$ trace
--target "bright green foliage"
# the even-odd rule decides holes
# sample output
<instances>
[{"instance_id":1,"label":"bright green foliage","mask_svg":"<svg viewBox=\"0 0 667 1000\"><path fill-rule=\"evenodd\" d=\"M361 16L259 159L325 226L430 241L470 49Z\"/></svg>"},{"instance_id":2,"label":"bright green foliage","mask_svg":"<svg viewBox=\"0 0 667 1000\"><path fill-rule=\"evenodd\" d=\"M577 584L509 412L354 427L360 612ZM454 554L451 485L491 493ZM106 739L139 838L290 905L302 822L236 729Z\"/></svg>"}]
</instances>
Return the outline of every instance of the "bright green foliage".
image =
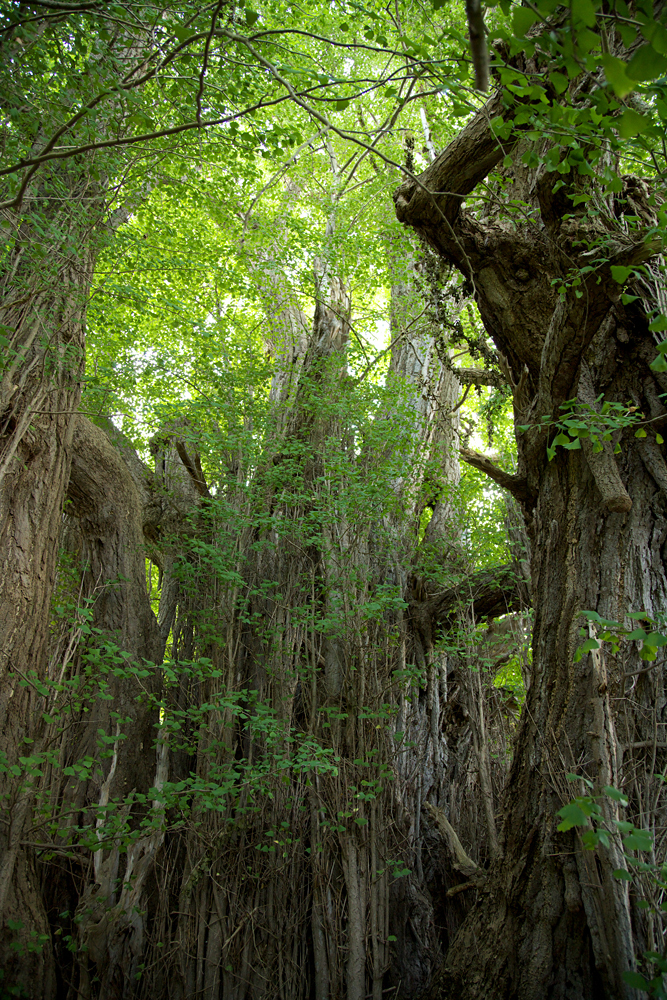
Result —
<instances>
[{"instance_id":1,"label":"bright green foliage","mask_svg":"<svg viewBox=\"0 0 667 1000\"><path fill-rule=\"evenodd\" d=\"M618 622L601 618L597 612L589 611L580 612L590 623L588 629L580 628L580 635L585 636L588 632L588 637L582 645L577 648L574 659L578 663L583 656L589 652L600 648L603 641L612 644L612 653L617 655L622 642L629 640L643 643L639 654L642 660L652 661L656 659L658 648L667 645L667 637L664 633L664 622L654 621L645 612L629 612L627 617L636 621L645 621L648 626L657 626L649 632L642 628L629 629Z\"/></svg>"},{"instance_id":2,"label":"bright green foliage","mask_svg":"<svg viewBox=\"0 0 667 1000\"><path fill-rule=\"evenodd\" d=\"M635 437L640 438L646 437L652 421L646 419L635 405L605 400L602 394L593 405L572 398L559 406L563 412L558 420L552 419L551 415L544 415L539 424L518 425L517 430L521 433L537 430L549 434L553 429L557 432L546 449L549 461L554 459L558 446L568 450L580 450L582 440L590 440L593 452L602 452L605 443L615 442L614 453L621 452L620 433L627 428L636 427ZM655 439L658 444L663 444L662 436L655 433ZM654 361L650 367L659 370Z\"/></svg>"}]
</instances>

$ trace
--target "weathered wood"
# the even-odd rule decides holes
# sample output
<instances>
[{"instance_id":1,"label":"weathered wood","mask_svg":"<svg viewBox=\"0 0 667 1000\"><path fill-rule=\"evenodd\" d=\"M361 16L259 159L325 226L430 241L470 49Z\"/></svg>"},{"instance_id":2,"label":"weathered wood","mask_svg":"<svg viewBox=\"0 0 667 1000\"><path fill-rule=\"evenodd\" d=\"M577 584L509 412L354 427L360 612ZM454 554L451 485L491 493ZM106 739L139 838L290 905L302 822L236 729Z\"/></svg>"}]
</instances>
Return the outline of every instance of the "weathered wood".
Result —
<instances>
[{"instance_id":1,"label":"weathered wood","mask_svg":"<svg viewBox=\"0 0 667 1000\"><path fill-rule=\"evenodd\" d=\"M570 796L564 773L580 765L597 786L622 786L631 779L621 766L621 743L649 740L665 699L661 674L654 690L640 683L619 714L624 684L615 659L601 649L575 663L582 609L597 610L602 617L621 620L628 610L667 611L667 578L656 539L667 520L667 499L658 487L665 473L630 431L621 436L622 452L558 449L552 462L546 457L547 436L535 430L518 435L517 476L507 477L483 456L466 458L521 498L531 547L531 589L535 613L531 680L504 799L501 854L447 956L444 973L434 990L441 1000L511 997L515 1000L588 1000L593 995L616 1000L637 996L622 978L642 950L643 918L612 871L623 864L617 844L599 850L597 867L574 836L557 834L557 810ZM573 245L584 246L587 222L568 215L568 203L541 195L535 172L516 169L516 181L533 217L509 225L500 212L489 211L482 220L460 203L505 152L492 136L487 120L501 109L502 95L498 92L416 183L408 181L394 194L398 219L411 226L471 281L485 328L506 361L518 425L556 419L562 402L577 396L588 403L602 392L609 400L633 400L639 410L660 417L665 408L654 403L665 381L648 368L656 354L646 314L664 295L662 275L637 304L622 305L619 288L610 278L610 265L651 256L659 247L641 233L629 240L610 217L606 234L608 260L582 283L583 296L554 290L570 266L587 263L584 251L573 257ZM642 669L637 650L627 650L631 669ZM650 221L650 207L645 198L640 216ZM651 787L652 774L641 776L642 788ZM634 196L642 201L638 186L627 179ZM609 805L609 822L617 815Z\"/></svg>"}]
</instances>

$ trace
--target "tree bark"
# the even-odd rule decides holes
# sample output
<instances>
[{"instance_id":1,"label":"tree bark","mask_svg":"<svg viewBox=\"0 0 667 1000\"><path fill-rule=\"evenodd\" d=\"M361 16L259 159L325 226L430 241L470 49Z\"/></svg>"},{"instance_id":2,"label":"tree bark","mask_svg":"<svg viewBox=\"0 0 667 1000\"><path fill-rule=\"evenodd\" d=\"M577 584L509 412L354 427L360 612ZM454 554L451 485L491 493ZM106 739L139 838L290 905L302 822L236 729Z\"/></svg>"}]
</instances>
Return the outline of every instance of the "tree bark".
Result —
<instances>
[{"instance_id":1,"label":"tree bark","mask_svg":"<svg viewBox=\"0 0 667 1000\"><path fill-rule=\"evenodd\" d=\"M44 682L47 663L47 639L65 492L69 478L75 413L79 402L84 360L84 331L87 298L96 254L95 226L100 219L95 210L98 185L90 184L77 172L58 171L62 191L70 194L72 202L62 207L60 197L51 203L43 191L33 189L26 208L42 209L42 230L38 235L29 216L5 216L15 229L16 247L7 257L0 280L0 321L9 340L0 385L0 572L4 584L0 596L0 631L3 636L0 660L0 750L9 766L18 766L28 741L39 737L39 703L33 681ZM2 790L13 810L11 827L0 830L0 916L21 922L23 913L32 912L32 930L48 936L48 927L34 894L35 874L32 861L20 846L34 791L30 782L23 785L6 772L1 776ZM21 977L33 995L46 995L53 989L54 975L47 948L21 964ZM87 196L92 201L93 211L84 213L79 201ZM18 951L8 959L10 968L18 964Z\"/></svg>"},{"instance_id":2,"label":"tree bark","mask_svg":"<svg viewBox=\"0 0 667 1000\"><path fill-rule=\"evenodd\" d=\"M631 998L637 994L622 978L642 949L642 918L632 907L625 883L612 878L612 869L624 866L617 848L599 849L596 861L574 834L558 835L556 811L573 795L565 772L583 773L600 786L626 787L636 816L640 807L637 779L623 762L618 729L652 730L665 704L660 671L627 702L625 676L641 664L636 649L614 658L604 649L574 661L582 609L597 610L603 617L623 620L628 611L665 612L667 584L659 546L667 513L662 477L664 458L652 443L650 456L631 432L620 435L621 453L558 449L552 462L547 460L545 435L535 429L517 434L518 470L503 483L522 504L532 551L532 592L535 611L531 681L505 795L499 857L451 948L435 992L439 997L577 1000ZM612 227L608 234L609 258L583 286L583 297L554 291L571 265L574 239L585 240L587 223L580 214L564 219L551 193L554 175L515 169L514 180L539 221L510 223L496 215L482 219L461 207L463 199L509 151L492 134L488 121L505 107L499 91L420 179L420 187L409 181L395 195L398 219L413 227L472 282L484 326L506 361L512 388L516 424L537 424L569 398L632 401L646 416L665 412L658 400L665 379L648 368L656 353L646 314L662 293L662 278L644 294L644 302L623 306L609 264L647 260L656 249L652 241L623 239ZM499 473L475 455L464 457L500 481ZM656 781L646 768L638 784L646 790Z\"/></svg>"}]
</instances>

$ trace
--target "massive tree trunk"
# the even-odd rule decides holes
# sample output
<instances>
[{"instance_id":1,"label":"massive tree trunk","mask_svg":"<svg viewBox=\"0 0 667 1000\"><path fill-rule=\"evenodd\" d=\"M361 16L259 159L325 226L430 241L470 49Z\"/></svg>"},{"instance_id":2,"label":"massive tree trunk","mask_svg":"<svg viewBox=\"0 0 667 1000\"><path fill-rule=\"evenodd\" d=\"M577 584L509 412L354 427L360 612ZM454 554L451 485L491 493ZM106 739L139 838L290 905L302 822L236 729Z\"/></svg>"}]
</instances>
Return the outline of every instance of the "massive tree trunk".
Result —
<instances>
[{"instance_id":1,"label":"massive tree trunk","mask_svg":"<svg viewBox=\"0 0 667 1000\"><path fill-rule=\"evenodd\" d=\"M0 264L0 326L2 350L0 369L0 591L0 796L12 819L0 826L0 919L3 929L1 960L8 980L32 996L48 997L64 987L56 981L49 925L38 887L44 871L34 858L44 834L44 812L67 803L85 810L99 794L94 778L85 792L54 776L65 763L100 755L95 729L113 732L108 699L99 698L85 721L90 704L74 708L76 683L85 691L79 644L91 626L135 659L160 660L162 644L145 597L141 522L138 535L134 518L138 501L130 488L129 471L102 433L78 420L84 370L86 312L97 254L114 229L128 218L126 207L111 213L107 200L109 176L120 167L113 153L89 150L90 124L81 103L89 99L98 106L93 130L124 121L115 75L140 60L149 36L139 26L107 36L108 44L83 56L74 78L64 79L57 54L49 61L53 103L45 100L35 69L33 46L71 53L82 28L75 9L63 9L55 19L37 13L22 24L21 15L4 26L0 50L5 75L1 101L7 121L11 121L12 142L4 152L20 161L48 154L56 143L85 146L82 154L5 172L2 258ZM78 573L80 603L67 634L64 611L52 604L68 485L70 512L80 513L81 545L88 569ZM125 762L123 783L148 789L156 769L136 749L154 735L145 712L138 711L132 685L111 684L121 719L126 716L133 734L112 743ZM68 856L57 823L52 832L57 858ZM106 764L107 794L119 795ZM68 123L65 108L70 106L78 111ZM74 716L62 730L63 711ZM56 890L49 901L58 906Z\"/></svg>"},{"instance_id":2,"label":"massive tree trunk","mask_svg":"<svg viewBox=\"0 0 667 1000\"><path fill-rule=\"evenodd\" d=\"M433 971L437 950L432 908L422 866L421 804L429 794L437 797L445 780L440 724L444 664L436 658L427 663L419 636L401 606L417 541L417 496L424 469L419 447L434 453L440 445L443 470L451 460L447 418L440 428L434 416L451 408L457 385L441 367L428 334L405 339L391 364L395 392L402 397L403 412L379 415L373 437L357 459L346 409L355 405L345 363L350 305L341 280L327 272L320 274L314 320L298 380L285 398L274 392L273 403L289 408L272 422L275 429L258 465L241 473L254 479L249 500L244 490L231 489L218 510L227 522L242 515L252 527L236 536L241 587L217 591L220 608L236 609L219 621L220 637L207 651L222 672L223 680L207 690L209 699L254 690L255 706L267 705L276 729L263 729L252 708L244 722L227 703L197 751L198 773L202 778L236 756L249 774L264 761L282 773L258 811L253 787L228 799L220 814L200 811L209 839L195 825L184 840L185 874L180 877L176 995L188 996L199 987L209 997L315 996L319 998L380 996L389 981L405 997L425 988ZM382 523L358 480L373 473L396 495ZM224 520L217 520L212 543L224 551ZM406 448L415 457L414 468L400 471ZM298 761L306 751L313 761L304 771ZM417 749L407 755L400 744L414 740ZM412 678L420 678L426 696L420 696ZM199 601L194 618L210 613ZM292 344L275 345L289 357Z\"/></svg>"},{"instance_id":3,"label":"massive tree trunk","mask_svg":"<svg viewBox=\"0 0 667 1000\"><path fill-rule=\"evenodd\" d=\"M629 818L651 828L663 814L647 749L664 722L665 700L661 662L648 671L634 646L613 657L605 646L574 662L583 610L595 610L604 618L623 621L629 611L645 611L654 617L667 610L667 588L662 549L667 517L667 466L651 428L643 439L625 430L597 453L586 440L580 449L557 448L552 461L547 460L547 435L534 428L517 434L518 470L513 476L487 462L484 470L513 493L523 508L532 550L532 591L535 615L531 680L505 796L498 857L448 954L437 992L440 997L588 1000L634 997L622 976L645 946L641 914L632 907L626 882L614 879L611 872L626 865L616 842L592 855L574 833L558 834L556 811L573 795L565 773L579 773L601 786L623 788L630 797ZM609 265L645 262L657 248L639 234L634 240L608 223L609 258L577 286L556 292L572 265L585 265L586 238L601 235L565 195L553 191L558 174L526 170L520 163L528 144L501 146L488 122L507 110L507 95L498 93L415 183L407 181L395 194L397 218L416 229L436 251L459 268L471 284L485 327L500 353L512 389L516 425L538 425L569 399L595 407L598 396L625 404L630 400L647 418L666 414L658 395L667 388L664 376L649 369L656 350L647 320L663 294L663 273L636 290L637 300L625 306ZM463 200L510 151L515 165L505 173L532 212L510 220L493 213L484 217L462 207ZM615 213L631 210L650 224L651 212L642 183L627 177ZM611 806L605 806L610 821L617 817Z\"/></svg>"},{"instance_id":4,"label":"massive tree trunk","mask_svg":"<svg viewBox=\"0 0 667 1000\"><path fill-rule=\"evenodd\" d=\"M452 533L450 488L457 478L456 380L439 359L428 324L410 326L419 292L403 284L393 327L406 333L394 347L385 399L355 442L355 423L362 419L346 367L349 303L343 283L331 272L320 280L313 324L300 373L257 456L239 457L235 475L208 487L194 449L197 426L173 422L153 439L158 472L150 475L112 427L109 435L82 420L77 425L69 493L76 530L68 530L69 546L83 557L85 591L98 589L93 622L133 661L158 660L167 641L164 675L148 665L113 682L114 702L92 699L89 717L77 717L76 740L62 739L67 761L79 761L101 730L110 749L100 773L55 795L54 813L73 811L79 824L113 806L128 827L108 836L85 869L89 848L66 838L54 847L73 852L62 872L45 880L52 922L71 932L77 961L57 949L67 995L91 998L207 996L211 1000L272 997L379 998L390 987L402 998L423 993L439 962L437 919L452 933L466 910L467 891L448 906L446 893L475 867L461 846L443 852L443 809L465 834L466 847L481 861L494 853L492 826L477 805L480 768L479 695L456 660L432 648L438 625L450 622L463 595L472 594L480 617L502 614L520 600L516 585L488 574L443 589L448 573L429 585L424 572L457 548ZM144 587L142 535L163 571L159 621L155 622ZM426 501L433 510L419 557L419 519ZM120 741L109 710L118 701L126 741ZM55 901L67 900L71 915L55 918Z\"/></svg>"},{"instance_id":5,"label":"massive tree trunk","mask_svg":"<svg viewBox=\"0 0 667 1000\"><path fill-rule=\"evenodd\" d=\"M79 170L58 172L63 198L50 199L41 188L28 193L27 208L42 217L38 233L29 214L23 219L5 214L14 229L14 247L9 249L2 263L0 317L6 343L0 391L0 568L3 584L0 600L0 750L8 766L25 771L20 782L7 770L2 775L3 793L11 806L11 823L0 830L0 914L21 923L25 914L37 934L49 933L34 892L35 878L33 863L20 846L34 794L34 780L18 760L30 745L33 755L44 750L36 689L46 676L48 631L65 493L69 479L74 415L79 402L84 363L84 330L86 306L95 257L95 206L99 185L89 183ZM25 964L25 981L36 994L49 995L53 974L39 952Z\"/></svg>"}]
</instances>

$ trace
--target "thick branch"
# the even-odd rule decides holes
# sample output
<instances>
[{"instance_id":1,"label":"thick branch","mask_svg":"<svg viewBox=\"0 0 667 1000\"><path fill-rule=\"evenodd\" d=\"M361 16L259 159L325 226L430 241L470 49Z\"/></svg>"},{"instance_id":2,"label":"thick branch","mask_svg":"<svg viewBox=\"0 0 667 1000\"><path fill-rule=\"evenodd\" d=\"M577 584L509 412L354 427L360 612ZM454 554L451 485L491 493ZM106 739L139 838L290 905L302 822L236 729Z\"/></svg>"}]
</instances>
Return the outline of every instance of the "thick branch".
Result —
<instances>
[{"instance_id":1,"label":"thick branch","mask_svg":"<svg viewBox=\"0 0 667 1000\"><path fill-rule=\"evenodd\" d=\"M486 386L494 386L496 387L507 384L506 380L500 372L485 369L473 368L453 368L454 372L459 382L463 385Z\"/></svg>"},{"instance_id":2,"label":"thick branch","mask_svg":"<svg viewBox=\"0 0 667 1000\"><path fill-rule=\"evenodd\" d=\"M525 582L514 564L507 564L493 569L480 571L466 578L457 585L435 594L426 591L426 599L410 601L410 613L414 623L425 636L433 638L437 628L448 627L457 610L463 607L471 607L476 619L489 619L502 616L510 612L524 609L526 605L525 596ZM423 593L423 582L419 589Z\"/></svg>"},{"instance_id":3,"label":"thick branch","mask_svg":"<svg viewBox=\"0 0 667 1000\"><path fill-rule=\"evenodd\" d=\"M192 481L198 494L203 498L210 498L211 495L207 486L199 458L196 453L193 461L190 457L183 441L175 439L174 444L180 458Z\"/></svg>"},{"instance_id":4,"label":"thick branch","mask_svg":"<svg viewBox=\"0 0 667 1000\"><path fill-rule=\"evenodd\" d=\"M489 459L481 453L468 449L460 449L460 455L466 463L487 475L499 485L508 490L520 503L529 504L534 499L529 491L526 477L512 475L499 468Z\"/></svg>"},{"instance_id":5,"label":"thick branch","mask_svg":"<svg viewBox=\"0 0 667 1000\"><path fill-rule=\"evenodd\" d=\"M577 289L572 289L557 301L542 348L540 368L539 397L536 409L540 413L552 412L555 405L572 395L573 384L582 356L600 327L612 304L620 296L620 286L612 279L610 268L615 264L626 266L640 263L660 252L661 244L659 237L654 236L649 239L630 240L616 247L605 265L591 273L583 286L583 296L576 298Z\"/></svg>"},{"instance_id":6,"label":"thick branch","mask_svg":"<svg viewBox=\"0 0 667 1000\"><path fill-rule=\"evenodd\" d=\"M423 802L424 807L433 820L446 843L451 854L453 867L473 883L479 885L485 880L485 873L478 866L466 853L456 832L447 818L443 810L427 802Z\"/></svg>"},{"instance_id":7,"label":"thick branch","mask_svg":"<svg viewBox=\"0 0 667 1000\"><path fill-rule=\"evenodd\" d=\"M394 194L396 214L399 221L414 227L446 221L451 225L458 214L464 197L472 191L505 156L513 144L505 147L492 132L489 121L506 110L502 100L503 91L497 91L466 127L462 130L429 168L418 177L421 187L411 180L406 181Z\"/></svg>"},{"instance_id":8,"label":"thick branch","mask_svg":"<svg viewBox=\"0 0 667 1000\"><path fill-rule=\"evenodd\" d=\"M489 84L489 59L483 15L480 0L466 0L466 13L468 24L472 59L475 72L475 80L476 88L481 91L487 91Z\"/></svg>"},{"instance_id":9,"label":"thick branch","mask_svg":"<svg viewBox=\"0 0 667 1000\"><path fill-rule=\"evenodd\" d=\"M583 450L599 491L602 497L604 507L611 512L628 512L632 507L632 501L622 481L610 442L602 442L602 451L594 451L590 438L582 439ZM587 404L597 412L598 406L591 372L587 363L582 361L578 395L581 402Z\"/></svg>"}]
</instances>

